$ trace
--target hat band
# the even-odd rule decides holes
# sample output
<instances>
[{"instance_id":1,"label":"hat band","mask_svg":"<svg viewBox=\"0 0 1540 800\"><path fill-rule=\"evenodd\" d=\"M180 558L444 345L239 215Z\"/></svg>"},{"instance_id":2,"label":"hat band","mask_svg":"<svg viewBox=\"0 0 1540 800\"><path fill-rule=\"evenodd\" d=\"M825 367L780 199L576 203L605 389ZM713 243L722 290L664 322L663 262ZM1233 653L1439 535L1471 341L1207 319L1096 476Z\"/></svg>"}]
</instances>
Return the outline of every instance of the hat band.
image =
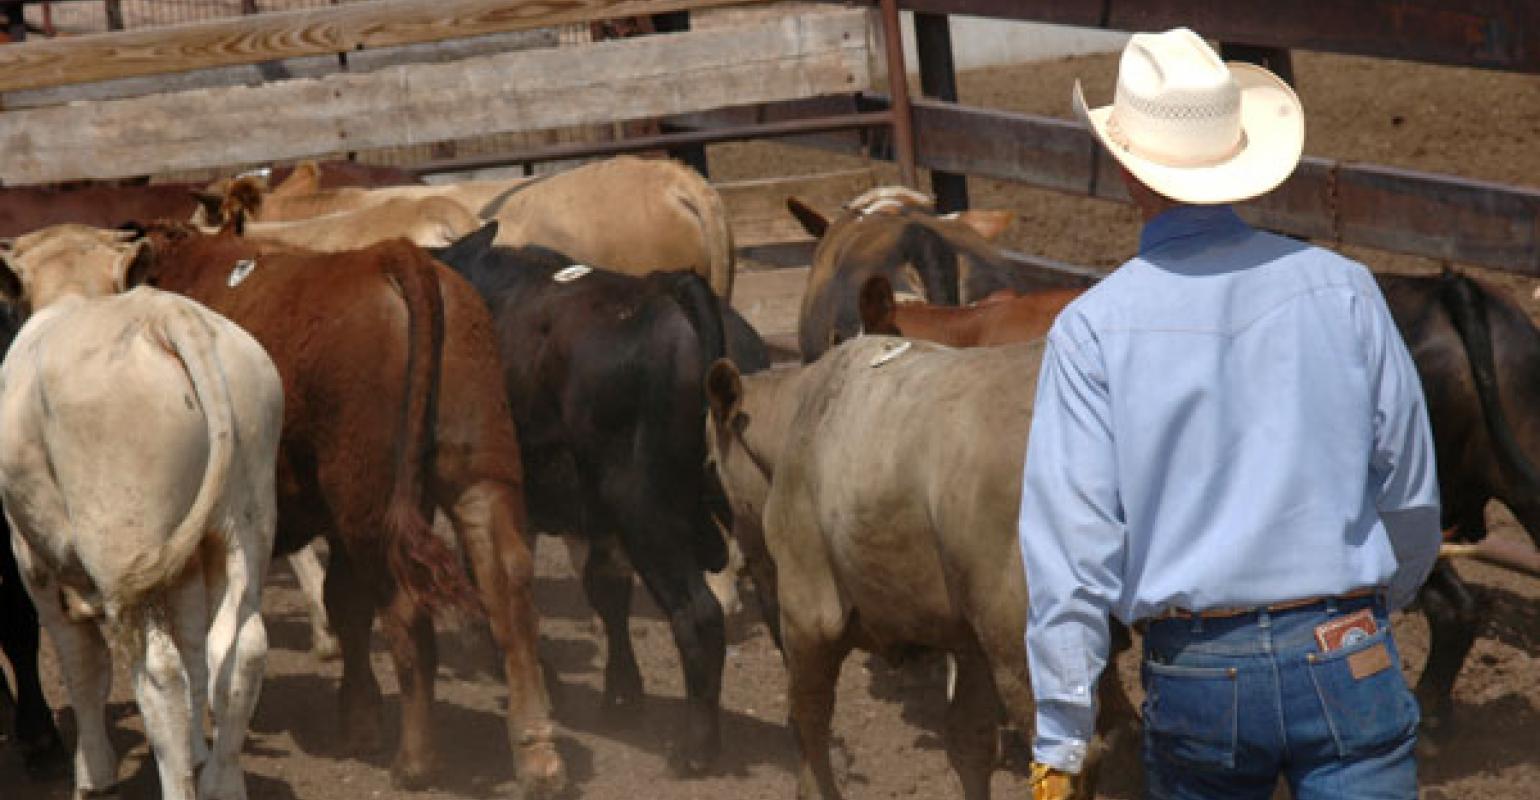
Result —
<instances>
[{"instance_id":1,"label":"hat band","mask_svg":"<svg viewBox=\"0 0 1540 800\"><path fill-rule=\"evenodd\" d=\"M1155 152L1141 146L1124 132L1115 115L1109 115L1106 124L1107 138L1125 151L1151 162L1165 166L1181 168L1192 168L1213 166L1228 162L1245 149L1247 137L1243 127L1234 144L1224 152L1191 157L1174 157L1169 154Z\"/></svg>"}]
</instances>

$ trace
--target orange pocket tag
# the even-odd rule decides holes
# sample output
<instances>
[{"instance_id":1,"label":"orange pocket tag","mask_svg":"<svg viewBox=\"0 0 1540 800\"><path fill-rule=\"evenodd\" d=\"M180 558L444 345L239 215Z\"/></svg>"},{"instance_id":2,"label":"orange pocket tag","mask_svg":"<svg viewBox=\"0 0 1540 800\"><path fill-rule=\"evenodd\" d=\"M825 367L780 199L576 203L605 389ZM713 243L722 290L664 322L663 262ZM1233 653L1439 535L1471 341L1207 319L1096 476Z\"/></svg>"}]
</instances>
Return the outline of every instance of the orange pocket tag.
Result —
<instances>
[{"instance_id":1,"label":"orange pocket tag","mask_svg":"<svg viewBox=\"0 0 1540 800\"><path fill-rule=\"evenodd\" d=\"M1382 642L1364 650L1350 655L1346 659L1352 675L1355 680L1360 680L1378 673L1391 667L1391 661L1387 646Z\"/></svg>"}]
</instances>

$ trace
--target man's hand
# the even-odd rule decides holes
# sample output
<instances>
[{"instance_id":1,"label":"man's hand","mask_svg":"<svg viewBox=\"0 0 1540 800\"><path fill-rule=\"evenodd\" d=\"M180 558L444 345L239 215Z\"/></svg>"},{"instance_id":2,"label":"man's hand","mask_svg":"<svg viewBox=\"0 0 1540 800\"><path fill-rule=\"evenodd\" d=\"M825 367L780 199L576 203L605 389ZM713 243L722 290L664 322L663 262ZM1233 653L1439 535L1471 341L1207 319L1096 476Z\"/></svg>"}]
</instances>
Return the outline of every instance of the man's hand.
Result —
<instances>
[{"instance_id":1,"label":"man's hand","mask_svg":"<svg viewBox=\"0 0 1540 800\"><path fill-rule=\"evenodd\" d=\"M1074 786L1075 776L1042 763L1033 762L1029 782L1032 793L1032 800L1070 800L1075 797Z\"/></svg>"}]
</instances>

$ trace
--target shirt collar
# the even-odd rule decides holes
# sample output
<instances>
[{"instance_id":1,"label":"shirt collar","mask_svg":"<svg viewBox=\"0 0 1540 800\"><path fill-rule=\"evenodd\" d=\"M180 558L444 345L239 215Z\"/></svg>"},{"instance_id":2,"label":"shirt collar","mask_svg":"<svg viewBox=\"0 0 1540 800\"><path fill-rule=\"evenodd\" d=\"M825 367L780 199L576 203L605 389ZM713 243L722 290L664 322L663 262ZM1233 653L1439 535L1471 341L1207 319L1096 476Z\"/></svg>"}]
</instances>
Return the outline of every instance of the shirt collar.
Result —
<instances>
[{"instance_id":1,"label":"shirt collar","mask_svg":"<svg viewBox=\"0 0 1540 800\"><path fill-rule=\"evenodd\" d=\"M1146 253L1176 239L1243 229L1248 227L1229 205L1179 205L1161 213L1146 223L1141 232L1140 253Z\"/></svg>"}]
</instances>

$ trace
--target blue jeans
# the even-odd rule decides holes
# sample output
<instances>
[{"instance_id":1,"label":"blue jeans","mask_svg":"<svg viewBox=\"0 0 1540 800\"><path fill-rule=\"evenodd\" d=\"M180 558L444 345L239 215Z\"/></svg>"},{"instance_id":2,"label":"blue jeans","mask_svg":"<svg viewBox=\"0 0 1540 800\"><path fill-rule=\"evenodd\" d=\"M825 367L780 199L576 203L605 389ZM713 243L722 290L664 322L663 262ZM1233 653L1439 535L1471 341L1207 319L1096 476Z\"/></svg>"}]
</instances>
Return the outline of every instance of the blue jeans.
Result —
<instances>
[{"instance_id":1,"label":"blue jeans","mask_svg":"<svg viewBox=\"0 0 1540 800\"><path fill-rule=\"evenodd\" d=\"M1144 758L1148 799L1156 800L1269 800L1281 774L1298 800L1413 800L1417 797L1415 747L1419 708L1405 681L1383 603L1375 598L1328 602L1280 612L1254 612L1231 618L1152 621L1146 628L1142 677L1146 692ZM1371 606L1380 632L1327 655L1320 653L1312 630L1328 618ZM1389 650L1389 666L1356 679L1347 657L1382 645Z\"/></svg>"}]
</instances>

